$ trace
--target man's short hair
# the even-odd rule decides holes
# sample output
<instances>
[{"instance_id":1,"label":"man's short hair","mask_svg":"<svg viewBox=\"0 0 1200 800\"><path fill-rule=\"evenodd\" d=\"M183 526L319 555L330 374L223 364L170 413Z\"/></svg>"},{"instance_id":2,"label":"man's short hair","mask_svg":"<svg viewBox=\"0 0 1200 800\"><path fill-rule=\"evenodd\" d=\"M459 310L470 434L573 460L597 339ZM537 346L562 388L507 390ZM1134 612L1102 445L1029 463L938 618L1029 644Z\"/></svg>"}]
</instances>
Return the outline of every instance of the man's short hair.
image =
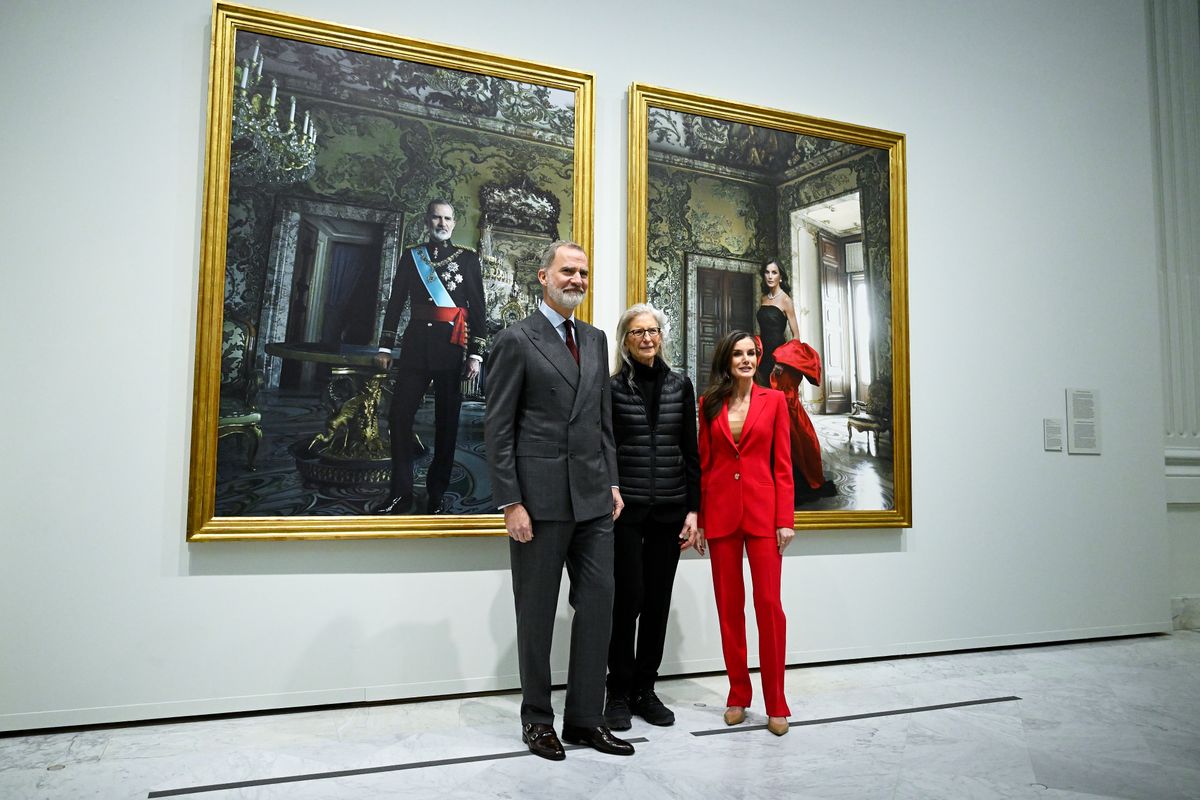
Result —
<instances>
[{"instance_id":1,"label":"man's short hair","mask_svg":"<svg viewBox=\"0 0 1200 800\"><path fill-rule=\"evenodd\" d=\"M543 251L539 270L546 270L551 266L559 249L565 248L577 250L586 254L586 252L582 246L572 241L562 240L552 242Z\"/></svg>"},{"instance_id":2,"label":"man's short hair","mask_svg":"<svg viewBox=\"0 0 1200 800\"><path fill-rule=\"evenodd\" d=\"M426 219L433 215L435 206L444 205L450 207L453 214L455 211L453 204L444 198L437 198L430 201L427 206L425 216Z\"/></svg>"}]
</instances>

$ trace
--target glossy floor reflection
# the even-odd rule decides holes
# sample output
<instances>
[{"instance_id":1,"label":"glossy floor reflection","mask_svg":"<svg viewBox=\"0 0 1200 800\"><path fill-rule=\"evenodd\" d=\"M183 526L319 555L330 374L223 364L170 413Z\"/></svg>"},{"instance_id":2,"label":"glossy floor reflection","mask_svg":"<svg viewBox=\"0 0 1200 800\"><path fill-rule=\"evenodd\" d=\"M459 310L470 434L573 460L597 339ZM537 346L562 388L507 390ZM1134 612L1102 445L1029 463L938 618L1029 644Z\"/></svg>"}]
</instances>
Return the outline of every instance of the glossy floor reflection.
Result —
<instances>
[{"instance_id":1,"label":"glossy floor reflection","mask_svg":"<svg viewBox=\"0 0 1200 800\"><path fill-rule=\"evenodd\" d=\"M851 436L846 426L847 414L825 415L813 414L810 416L820 442L823 474L837 486L837 495L812 501L799 507L802 511L858 510L891 510L895 508L894 469L891 436L883 436L877 451L873 439L869 443L867 433L858 432Z\"/></svg>"},{"instance_id":2,"label":"glossy floor reflection","mask_svg":"<svg viewBox=\"0 0 1200 800\"><path fill-rule=\"evenodd\" d=\"M6 800L170 796L190 798L520 798L524 800L575 798L885 798L924 800L1132 798L1142 800L1200 797L1200 633L1179 631L1173 635L790 669L786 680L794 728L781 739L756 728L727 733L721 721L726 681L720 676L661 681L658 694L678 713L676 726L660 730L636 720L629 736L646 738L633 758L606 757L588 750L570 750L566 762L552 763L524 755L490 758L520 752L515 694L0 739L0 796ZM171 790L398 766L402 769L174 794ZM993 702L887 715L879 713L984 700ZM746 726L765 723L761 708L754 708ZM426 766L430 760L462 762Z\"/></svg>"}]
</instances>

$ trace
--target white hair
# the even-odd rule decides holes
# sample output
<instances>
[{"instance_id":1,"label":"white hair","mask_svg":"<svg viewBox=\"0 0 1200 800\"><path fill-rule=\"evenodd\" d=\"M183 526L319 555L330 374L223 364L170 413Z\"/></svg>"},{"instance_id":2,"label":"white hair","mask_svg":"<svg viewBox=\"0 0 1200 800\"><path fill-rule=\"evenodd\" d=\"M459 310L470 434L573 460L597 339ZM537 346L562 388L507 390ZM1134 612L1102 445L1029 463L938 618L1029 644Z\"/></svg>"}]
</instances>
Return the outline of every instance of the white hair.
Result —
<instances>
[{"instance_id":1,"label":"white hair","mask_svg":"<svg viewBox=\"0 0 1200 800\"><path fill-rule=\"evenodd\" d=\"M663 311L648 303L638 303L628 308L619 319L616 334L618 342L618 351L621 361L616 374L620 374L626 364L632 369L633 360L629 350L627 335L634 319L638 316L644 314L652 315L661 331L660 341L665 342L667 335L667 320Z\"/></svg>"}]
</instances>

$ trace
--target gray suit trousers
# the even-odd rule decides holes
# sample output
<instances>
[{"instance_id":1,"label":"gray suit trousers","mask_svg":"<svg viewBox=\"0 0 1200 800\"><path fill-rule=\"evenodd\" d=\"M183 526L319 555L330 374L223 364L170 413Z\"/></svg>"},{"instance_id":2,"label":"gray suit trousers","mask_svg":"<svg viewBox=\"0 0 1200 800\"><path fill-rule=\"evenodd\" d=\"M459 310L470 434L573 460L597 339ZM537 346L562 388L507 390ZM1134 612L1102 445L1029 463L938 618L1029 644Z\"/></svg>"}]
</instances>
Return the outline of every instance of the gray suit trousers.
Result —
<instances>
[{"instance_id":1,"label":"gray suit trousers","mask_svg":"<svg viewBox=\"0 0 1200 800\"><path fill-rule=\"evenodd\" d=\"M584 521L532 521L533 540L522 544L510 539L510 560L516 611L518 658L522 691L521 722L553 724L550 654L562 569L565 563L570 581L569 602L574 609L564 724L591 727L604 724L603 714L606 670L614 589L614 539L611 515Z\"/></svg>"}]
</instances>

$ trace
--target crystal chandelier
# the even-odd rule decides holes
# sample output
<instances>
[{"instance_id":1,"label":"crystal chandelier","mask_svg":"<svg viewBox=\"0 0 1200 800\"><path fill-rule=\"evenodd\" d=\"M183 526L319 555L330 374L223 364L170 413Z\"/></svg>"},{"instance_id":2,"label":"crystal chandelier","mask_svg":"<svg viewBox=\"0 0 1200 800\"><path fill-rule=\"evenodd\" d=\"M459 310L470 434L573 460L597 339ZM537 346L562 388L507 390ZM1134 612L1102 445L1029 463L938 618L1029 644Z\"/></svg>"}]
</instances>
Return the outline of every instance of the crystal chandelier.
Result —
<instances>
[{"instance_id":1,"label":"crystal chandelier","mask_svg":"<svg viewBox=\"0 0 1200 800\"><path fill-rule=\"evenodd\" d=\"M307 180L315 174L317 130L306 110L301 126L296 125L296 97L291 95L286 123L282 123L277 102L278 85L274 78L270 78L270 91L267 97L263 68L265 59L260 53L260 44L256 41L252 57L235 67L236 89L233 106L231 161L231 177L260 185L280 186Z\"/></svg>"}]
</instances>

